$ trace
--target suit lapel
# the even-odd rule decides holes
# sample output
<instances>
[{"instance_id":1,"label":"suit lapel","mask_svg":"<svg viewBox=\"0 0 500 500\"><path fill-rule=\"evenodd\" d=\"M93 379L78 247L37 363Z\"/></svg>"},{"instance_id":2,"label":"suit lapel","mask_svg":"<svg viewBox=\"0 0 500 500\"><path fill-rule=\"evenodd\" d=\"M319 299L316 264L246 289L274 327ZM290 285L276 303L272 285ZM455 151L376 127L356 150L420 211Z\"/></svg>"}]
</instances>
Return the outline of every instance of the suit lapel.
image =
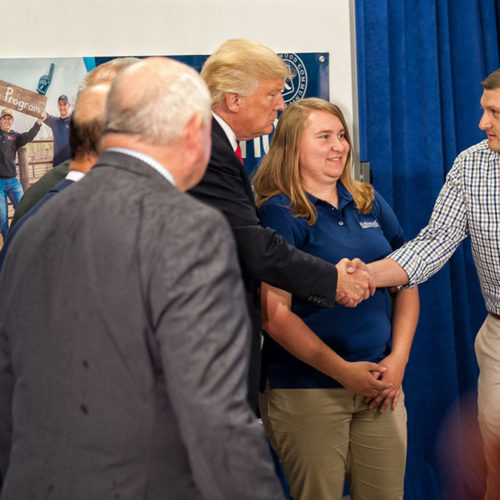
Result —
<instances>
[{"instance_id":1,"label":"suit lapel","mask_svg":"<svg viewBox=\"0 0 500 500\"><path fill-rule=\"evenodd\" d=\"M254 197L249 178L244 166L235 153L229 140L226 134L215 118L213 119L212 126L213 135L218 138L219 141L224 144L224 152L226 157L231 159L231 167L237 170L245 187L246 194L254 204Z\"/></svg>"}]
</instances>

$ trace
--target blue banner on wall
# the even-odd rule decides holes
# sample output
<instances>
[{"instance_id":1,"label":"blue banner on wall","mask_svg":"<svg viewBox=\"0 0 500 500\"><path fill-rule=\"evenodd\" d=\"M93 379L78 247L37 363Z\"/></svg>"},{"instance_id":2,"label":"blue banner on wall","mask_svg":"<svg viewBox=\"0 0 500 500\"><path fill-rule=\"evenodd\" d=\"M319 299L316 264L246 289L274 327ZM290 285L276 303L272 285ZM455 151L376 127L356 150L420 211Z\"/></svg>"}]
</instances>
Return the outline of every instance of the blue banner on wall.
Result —
<instances>
[{"instance_id":1,"label":"blue banner on wall","mask_svg":"<svg viewBox=\"0 0 500 500\"><path fill-rule=\"evenodd\" d=\"M329 53L282 53L278 55L285 61L292 71L293 78L287 81L283 92L283 96L286 104L305 97L318 97L329 100ZM272 133L249 141L240 141L245 166L249 175L254 171L269 148ZM199 72L208 55L186 55L184 56L167 56L193 67ZM114 57L98 57L94 58L86 58L85 63L88 70L113 58Z\"/></svg>"}]
</instances>

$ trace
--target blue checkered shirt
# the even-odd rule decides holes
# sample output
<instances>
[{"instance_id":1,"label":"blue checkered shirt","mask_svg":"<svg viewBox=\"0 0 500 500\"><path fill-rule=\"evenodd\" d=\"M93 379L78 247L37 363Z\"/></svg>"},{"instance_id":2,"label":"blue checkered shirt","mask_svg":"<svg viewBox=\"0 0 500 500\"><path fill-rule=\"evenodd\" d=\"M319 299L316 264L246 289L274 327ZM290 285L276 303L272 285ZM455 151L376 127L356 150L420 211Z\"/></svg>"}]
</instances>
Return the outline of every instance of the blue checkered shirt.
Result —
<instances>
[{"instance_id":1,"label":"blue checkered shirt","mask_svg":"<svg viewBox=\"0 0 500 500\"><path fill-rule=\"evenodd\" d=\"M409 284L414 285L424 282L438 271L450 258L462 240L470 235L473 256L487 310L500 315L500 153L490 150L485 140L461 153L457 158L436 201L429 223L415 238L388 256L401 265L409 276Z\"/></svg>"}]
</instances>

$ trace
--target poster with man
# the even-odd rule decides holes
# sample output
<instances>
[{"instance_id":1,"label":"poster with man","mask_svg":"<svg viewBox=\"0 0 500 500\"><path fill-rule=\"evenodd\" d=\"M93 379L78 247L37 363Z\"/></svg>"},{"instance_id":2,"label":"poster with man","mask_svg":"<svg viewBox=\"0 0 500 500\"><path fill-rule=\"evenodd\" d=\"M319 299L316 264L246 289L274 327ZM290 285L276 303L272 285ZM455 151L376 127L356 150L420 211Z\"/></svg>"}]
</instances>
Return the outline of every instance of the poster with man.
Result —
<instances>
[{"instance_id":1,"label":"poster with man","mask_svg":"<svg viewBox=\"0 0 500 500\"><path fill-rule=\"evenodd\" d=\"M62 157L69 158L70 152L68 137L70 115L69 109L76 96L79 83L87 71L83 58L45 58L41 59L0 59L0 230L3 241L6 236L13 211L29 186L47 172ZM46 125L42 125L49 114L50 118Z\"/></svg>"},{"instance_id":2,"label":"poster with man","mask_svg":"<svg viewBox=\"0 0 500 500\"><path fill-rule=\"evenodd\" d=\"M0 215L1 233L5 236L15 207L26 190L50 170L70 158L71 153L68 141L68 135L72 110L76 100L79 85L86 73L95 67L118 56L104 57L0 59L0 110L7 109L4 122L12 120L9 131L24 134L33 130L37 120L44 120L34 135L19 148L11 149L10 171L4 174L0 173ZM329 53L284 53L280 55L290 67L294 78L286 82L283 96L286 104L304 97L321 97L329 100ZM253 140L240 143L246 169L251 175L269 148L271 136L263 136ZM200 70L207 55L193 55L177 56L169 56Z\"/></svg>"}]
</instances>

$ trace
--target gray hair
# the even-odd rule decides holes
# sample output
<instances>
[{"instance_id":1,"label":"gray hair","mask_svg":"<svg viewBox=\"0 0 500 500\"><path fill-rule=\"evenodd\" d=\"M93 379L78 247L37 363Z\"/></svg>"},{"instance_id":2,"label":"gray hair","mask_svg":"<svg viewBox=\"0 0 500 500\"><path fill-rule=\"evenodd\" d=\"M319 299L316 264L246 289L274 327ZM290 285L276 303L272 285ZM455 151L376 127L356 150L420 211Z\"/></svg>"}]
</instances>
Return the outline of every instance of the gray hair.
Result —
<instances>
[{"instance_id":1,"label":"gray hair","mask_svg":"<svg viewBox=\"0 0 500 500\"><path fill-rule=\"evenodd\" d=\"M195 114L201 113L205 123L211 118L210 97L207 87L198 73L187 65L165 58L150 58L136 64L118 74L112 85L108 98L103 129L103 133L117 133L135 135L146 143L157 145L167 145L176 142L181 136L187 124Z\"/></svg>"}]
</instances>

